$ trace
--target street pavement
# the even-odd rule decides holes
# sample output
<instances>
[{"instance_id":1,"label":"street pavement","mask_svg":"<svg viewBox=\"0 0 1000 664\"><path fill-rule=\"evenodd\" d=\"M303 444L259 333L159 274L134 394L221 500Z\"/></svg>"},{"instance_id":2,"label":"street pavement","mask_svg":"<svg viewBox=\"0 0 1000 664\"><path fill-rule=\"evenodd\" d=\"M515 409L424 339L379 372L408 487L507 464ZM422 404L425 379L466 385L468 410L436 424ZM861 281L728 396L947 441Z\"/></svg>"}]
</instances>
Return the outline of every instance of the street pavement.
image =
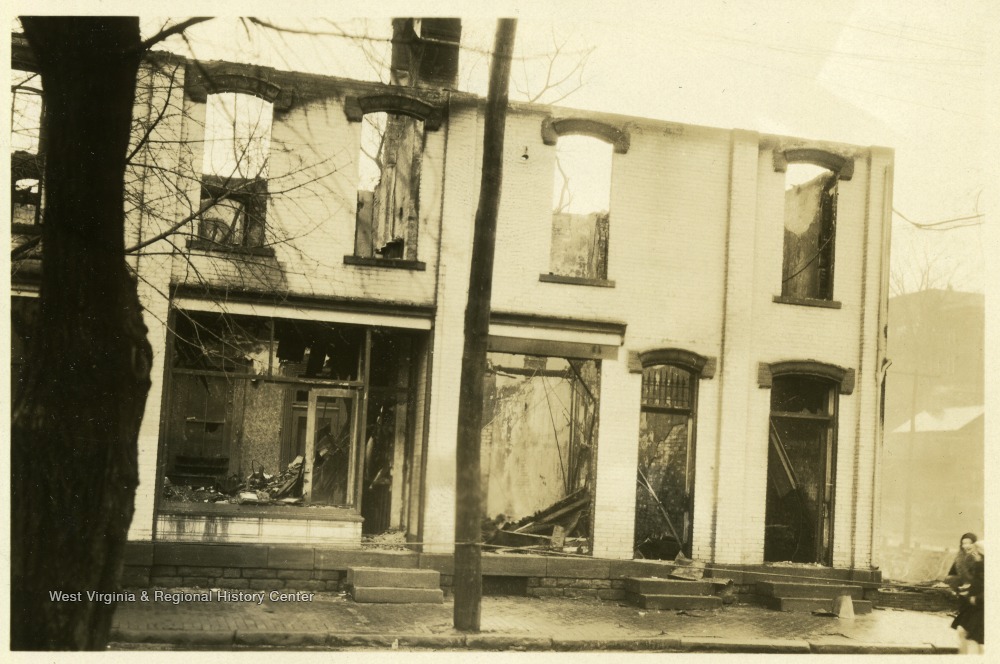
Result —
<instances>
[{"instance_id":1,"label":"street pavement","mask_svg":"<svg viewBox=\"0 0 1000 664\"><path fill-rule=\"evenodd\" d=\"M442 650L463 649L481 651L523 650L544 651L627 650L635 651L907 654L956 652L956 637L947 614L881 608L851 620L800 613L784 613L756 606L736 605L705 611L645 610L623 602L588 599L511 597L483 597L481 609L481 631L477 634L458 632L452 628L453 601L448 597L443 604L359 604L339 593L315 593L272 601L265 590L263 600L219 601L213 590L208 601L164 601L149 591L148 599L118 603L111 637L113 649L199 649L222 650L271 648L345 650ZM187 589L194 594L210 591ZM171 588L170 593L186 592Z\"/></svg>"}]
</instances>

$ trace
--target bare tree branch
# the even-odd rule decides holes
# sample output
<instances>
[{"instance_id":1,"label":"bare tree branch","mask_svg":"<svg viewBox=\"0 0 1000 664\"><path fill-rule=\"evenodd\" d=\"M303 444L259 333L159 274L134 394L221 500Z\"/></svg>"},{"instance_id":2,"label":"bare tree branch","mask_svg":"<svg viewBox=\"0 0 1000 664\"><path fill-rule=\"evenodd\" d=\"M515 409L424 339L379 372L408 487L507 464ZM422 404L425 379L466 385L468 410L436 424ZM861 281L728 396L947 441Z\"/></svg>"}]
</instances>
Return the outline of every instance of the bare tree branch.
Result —
<instances>
[{"instance_id":1,"label":"bare tree branch","mask_svg":"<svg viewBox=\"0 0 1000 664\"><path fill-rule=\"evenodd\" d=\"M139 44L139 50L145 51L160 42L174 35L181 34L190 27L197 24L211 20L214 17L192 17L170 27L164 29Z\"/></svg>"}]
</instances>

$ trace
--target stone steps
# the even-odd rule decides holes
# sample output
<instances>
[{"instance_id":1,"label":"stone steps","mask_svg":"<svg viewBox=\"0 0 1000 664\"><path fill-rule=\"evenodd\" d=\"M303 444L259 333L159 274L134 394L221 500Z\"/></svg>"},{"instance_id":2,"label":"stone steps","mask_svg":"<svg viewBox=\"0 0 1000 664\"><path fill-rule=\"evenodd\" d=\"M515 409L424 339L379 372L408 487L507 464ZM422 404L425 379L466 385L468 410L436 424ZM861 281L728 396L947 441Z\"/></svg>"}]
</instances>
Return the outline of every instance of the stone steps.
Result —
<instances>
[{"instance_id":1,"label":"stone steps","mask_svg":"<svg viewBox=\"0 0 1000 664\"><path fill-rule=\"evenodd\" d=\"M874 609L872 602L864 600L863 588L857 585L838 583L815 583L763 581L756 584L757 594L764 597L766 605L774 610L793 612L832 611L837 597L851 596L855 615L869 613Z\"/></svg>"},{"instance_id":2,"label":"stone steps","mask_svg":"<svg viewBox=\"0 0 1000 664\"><path fill-rule=\"evenodd\" d=\"M856 585L844 584L811 583L795 582L757 582L757 594L769 597L785 597L826 598L833 599L842 595L849 595L854 599L863 599L863 587Z\"/></svg>"},{"instance_id":3,"label":"stone steps","mask_svg":"<svg viewBox=\"0 0 1000 664\"><path fill-rule=\"evenodd\" d=\"M350 593L355 602L364 603L428 603L439 604L443 602L443 592L440 587L440 573L434 570L357 567L348 567L346 581Z\"/></svg>"},{"instance_id":4,"label":"stone steps","mask_svg":"<svg viewBox=\"0 0 1000 664\"><path fill-rule=\"evenodd\" d=\"M687 609L711 609L722 608L722 599L714 595L714 585L708 581L692 581L647 577L625 578L626 599L640 608L668 610Z\"/></svg>"},{"instance_id":5,"label":"stone steps","mask_svg":"<svg viewBox=\"0 0 1000 664\"><path fill-rule=\"evenodd\" d=\"M767 600L767 607L780 611L792 612L833 611L835 599L827 598L785 597L772 597ZM864 600L852 599L853 608L855 615L871 613L873 609L873 602Z\"/></svg>"}]
</instances>

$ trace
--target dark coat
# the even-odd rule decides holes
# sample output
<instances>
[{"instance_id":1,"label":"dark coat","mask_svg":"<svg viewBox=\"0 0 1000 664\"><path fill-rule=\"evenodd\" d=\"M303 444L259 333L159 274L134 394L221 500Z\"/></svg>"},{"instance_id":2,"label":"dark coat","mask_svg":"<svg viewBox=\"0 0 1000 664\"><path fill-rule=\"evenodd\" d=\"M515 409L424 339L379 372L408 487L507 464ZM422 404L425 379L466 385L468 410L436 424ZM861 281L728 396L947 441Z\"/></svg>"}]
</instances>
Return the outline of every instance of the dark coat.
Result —
<instances>
[{"instance_id":1,"label":"dark coat","mask_svg":"<svg viewBox=\"0 0 1000 664\"><path fill-rule=\"evenodd\" d=\"M984 561L980 559L972 565L972 578L968 590L960 592L961 609L951 624L952 628L961 627L967 631L968 638L984 645Z\"/></svg>"}]
</instances>

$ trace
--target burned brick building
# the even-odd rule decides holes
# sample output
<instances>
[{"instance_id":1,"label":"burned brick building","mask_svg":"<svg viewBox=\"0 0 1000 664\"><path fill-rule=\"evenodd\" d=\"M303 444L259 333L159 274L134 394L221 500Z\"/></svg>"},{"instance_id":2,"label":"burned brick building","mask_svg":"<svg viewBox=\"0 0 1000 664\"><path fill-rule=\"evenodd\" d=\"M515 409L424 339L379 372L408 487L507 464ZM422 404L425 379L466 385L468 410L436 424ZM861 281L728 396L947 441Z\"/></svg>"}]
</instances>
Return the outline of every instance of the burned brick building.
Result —
<instances>
[{"instance_id":1,"label":"burned brick building","mask_svg":"<svg viewBox=\"0 0 1000 664\"><path fill-rule=\"evenodd\" d=\"M717 564L803 563L866 570L877 565L880 422L893 157L889 150L512 102L508 111L482 432L483 516L508 547L557 546L605 559L690 557ZM454 548L455 456L463 330L481 157L484 99L454 90L455 25L424 20L418 40L433 32L434 65L416 69L394 59L394 82L387 85L224 62L196 62L158 52L142 68L135 111L137 152L128 184L141 194L129 211L130 266L137 273L156 361L139 443L140 481L130 540L359 548L364 534L399 532L418 551L447 554ZM12 185L14 246L29 240L45 220L37 160L44 159L44 137L23 132ZM29 253L13 265L14 374L26 361L38 261ZM38 82L23 44L15 40L14 80ZM25 84L14 91L20 115L42 112ZM540 512L551 527L544 531L522 527Z\"/></svg>"}]
</instances>

